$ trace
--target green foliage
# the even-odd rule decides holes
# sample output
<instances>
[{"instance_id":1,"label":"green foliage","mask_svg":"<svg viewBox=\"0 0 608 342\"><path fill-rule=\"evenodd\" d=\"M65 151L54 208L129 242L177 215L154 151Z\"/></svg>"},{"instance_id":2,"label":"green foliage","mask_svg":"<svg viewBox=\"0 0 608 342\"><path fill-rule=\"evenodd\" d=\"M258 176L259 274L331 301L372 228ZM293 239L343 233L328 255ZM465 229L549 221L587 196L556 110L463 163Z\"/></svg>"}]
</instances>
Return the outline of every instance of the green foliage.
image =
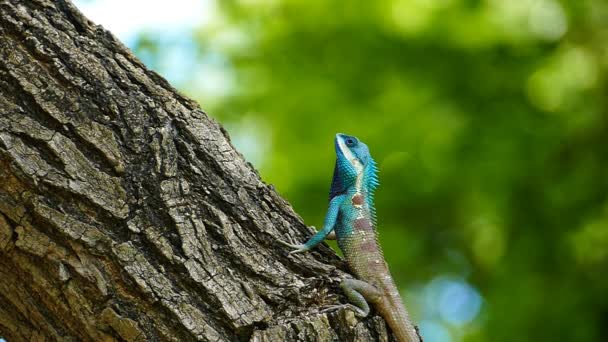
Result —
<instances>
[{"instance_id":1,"label":"green foliage","mask_svg":"<svg viewBox=\"0 0 608 342\"><path fill-rule=\"evenodd\" d=\"M352 133L368 144L379 165L381 185L376 196L381 240L396 280L409 296L416 296L427 283L440 276L462 278L477 288L483 300L480 314L466 325L452 325L440 319L455 341L598 341L608 336L608 109L608 4L603 0L385 0L381 1L269 0L221 2L220 19L197 34L200 50L224 57L221 69L232 87L220 96L208 96L191 84L183 86L188 93L201 101L203 107L227 127L237 145L260 170L263 178L277 187L309 224L321 225L325 211L334 158L332 139L336 132ZM417 320L434 319L424 304L413 300Z\"/></svg>"}]
</instances>

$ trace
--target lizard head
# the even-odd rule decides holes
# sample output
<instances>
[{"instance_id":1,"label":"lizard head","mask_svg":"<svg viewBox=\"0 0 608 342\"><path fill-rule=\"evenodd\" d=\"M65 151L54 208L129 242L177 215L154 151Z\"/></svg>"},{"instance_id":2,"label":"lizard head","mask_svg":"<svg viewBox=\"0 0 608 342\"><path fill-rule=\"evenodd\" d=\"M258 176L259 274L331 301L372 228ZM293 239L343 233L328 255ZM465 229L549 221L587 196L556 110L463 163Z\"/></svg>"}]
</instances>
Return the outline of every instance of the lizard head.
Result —
<instances>
[{"instance_id":1,"label":"lizard head","mask_svg":"<svg viewBox=\"0 0 608 342\"><path fill-rule=\"evenodd\" d=\"M362 173L370 158L370 153L367 145L362 142L354 136L338 133L335 138L335 143L337 160L342 163L348 164L347 172L351 173L354 172L356 176Z\"/></svg>"},{"instance_id":2,"label":"lizard head","mask_svg":"<svg viewBox=\"0 0 608 342\"><path fill-rule=\"evenodd\" d=\"M362 179L371 180L365 183L375 187L377 183L375 164L371 156L367 145L362 142L354 136L338 133L335 138L336 161L330 194L330 198L345 192L351 186L356 183L358 178Z\"/></svg>"}]
</instances>

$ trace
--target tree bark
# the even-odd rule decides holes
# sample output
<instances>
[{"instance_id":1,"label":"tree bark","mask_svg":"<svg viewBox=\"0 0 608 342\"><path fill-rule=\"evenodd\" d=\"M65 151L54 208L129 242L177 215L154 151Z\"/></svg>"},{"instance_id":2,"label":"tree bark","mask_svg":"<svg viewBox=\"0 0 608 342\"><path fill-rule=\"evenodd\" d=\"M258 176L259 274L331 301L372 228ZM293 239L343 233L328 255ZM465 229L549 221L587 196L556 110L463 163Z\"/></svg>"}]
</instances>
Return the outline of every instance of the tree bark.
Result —
<instances>
[{"instance_id":1,"label":"tree bark","mask_svg":"<svg viewBox=\"0 0 608 342\"><path fill-rule=\"evenodd\" d=\"M10 341L166 341L296 341L389 341L384 321L376 315L359 321L349 310L323 315L319 308L340 301L339 280L345 276L345 266L327 246L309 253L289 258L276 240L291 235L300 242L313 233L292 209L233 148L225 131L193 102L177 93L163 78L149 70L107 31L89 21L67 0L0 0L0 336Z\"/></svg>"}]
</instances>

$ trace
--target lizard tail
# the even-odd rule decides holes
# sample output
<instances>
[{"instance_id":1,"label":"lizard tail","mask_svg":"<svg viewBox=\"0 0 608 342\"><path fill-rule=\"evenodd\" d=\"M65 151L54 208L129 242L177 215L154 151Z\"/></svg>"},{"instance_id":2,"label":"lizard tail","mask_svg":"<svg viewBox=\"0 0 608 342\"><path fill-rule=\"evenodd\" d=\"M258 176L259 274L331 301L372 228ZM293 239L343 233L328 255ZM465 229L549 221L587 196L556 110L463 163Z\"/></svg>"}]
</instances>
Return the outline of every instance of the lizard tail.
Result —
<instances>
[{"instance_id":1,"label":"lizard tail","mask_svg":"<svg viewBox=\"0 0 608 342\"><path fill-rule=\"evenodd\" d=\"M391 282L390 286L387 286L387 296L383 298L384 304L376 307L391 329L398 342L422 342L422 338L419 334L417 329L412 322L407 311L404 306L395 285Z\"/></svg>"}]
</instances>

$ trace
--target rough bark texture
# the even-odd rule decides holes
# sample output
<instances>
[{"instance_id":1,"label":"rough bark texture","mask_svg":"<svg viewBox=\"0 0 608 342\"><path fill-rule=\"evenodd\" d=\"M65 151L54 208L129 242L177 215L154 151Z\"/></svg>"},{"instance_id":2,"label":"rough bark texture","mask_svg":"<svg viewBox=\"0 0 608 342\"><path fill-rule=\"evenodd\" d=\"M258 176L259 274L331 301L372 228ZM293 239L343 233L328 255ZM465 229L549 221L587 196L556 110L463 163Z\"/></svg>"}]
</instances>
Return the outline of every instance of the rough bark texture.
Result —
<instances>
[{"instance_id":1,"label":"rough bark texture","mask_svg":"<svg viewBox=\"0 0 608 342\"><path fill-rule=\"evenodd\" d=\"M291 207L260 179L255 170L233 148L225 132L192 101L179 95L163 78L148 70L113 35L84 18L68 0L0 0L0 335L10 342L51 340L74 341L148 340L193 341L281 341L285 340L328 341L388 341L385 324L377 315L360 321L348 311L319 315L320 307L339 301L338 279L344 276L344 266L327 246L292 258L275 241L290 234L301 241L311 234Z\"/></svg>"}]
</instances>

